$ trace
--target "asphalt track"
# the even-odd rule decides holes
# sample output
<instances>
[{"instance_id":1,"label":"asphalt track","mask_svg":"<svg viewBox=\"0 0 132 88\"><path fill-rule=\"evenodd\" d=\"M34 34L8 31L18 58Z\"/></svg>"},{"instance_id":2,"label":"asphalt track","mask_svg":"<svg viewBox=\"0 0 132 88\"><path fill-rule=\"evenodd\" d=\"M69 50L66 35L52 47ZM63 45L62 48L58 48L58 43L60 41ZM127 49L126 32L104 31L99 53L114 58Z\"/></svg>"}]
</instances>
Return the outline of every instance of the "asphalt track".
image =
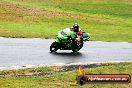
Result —
<instances>
[{"instance_id":1,"label":"asphalt track","mask_svg":"<svg viewBox=\"0 0 132 88\"><path fill-rule=\"evenodd\" d=\"M85 42L84 47L77 53L72 53L72 51L66 50L58 50L57 53L50 53L49 48L50 44L55 40L53 39L39 39L17 38L0 38L0 67L20 66L30 65L49 64L68 64L81 63L100 62L104 62L123 61L132 61L132 43L122 42L105 42L93 41Z\"/></svg>"}]
</instances>

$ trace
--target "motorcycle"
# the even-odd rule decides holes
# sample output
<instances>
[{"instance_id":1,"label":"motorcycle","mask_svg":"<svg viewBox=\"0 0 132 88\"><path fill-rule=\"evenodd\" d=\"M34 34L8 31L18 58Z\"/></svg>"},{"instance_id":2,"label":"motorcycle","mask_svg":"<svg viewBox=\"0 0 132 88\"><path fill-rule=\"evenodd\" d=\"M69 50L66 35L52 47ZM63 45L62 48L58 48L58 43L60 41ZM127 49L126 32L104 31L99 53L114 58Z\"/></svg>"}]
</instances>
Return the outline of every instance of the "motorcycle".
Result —
<instances>
[{"instance_id":1,"label":"motorcycle","mask_svg":"<svg viewBox=\"0 0 132 88\"><path fill-rule=\"evenodd\" d=\"M50 46L50 51L52 52L56 52L58 49L63 50L72 50L73 52L77 52L83 47L84 41L88 41L90 37L89 34L90 33L83 32L79 32L75 34L74 33L68 34L71 36L67 36L69 37L65 39L65 38L59 36L59 33L57 36L55 42L53 42ZM61 34L65 34L62 32L64 31L60 32Z\"/></svg>"}]
</instances>

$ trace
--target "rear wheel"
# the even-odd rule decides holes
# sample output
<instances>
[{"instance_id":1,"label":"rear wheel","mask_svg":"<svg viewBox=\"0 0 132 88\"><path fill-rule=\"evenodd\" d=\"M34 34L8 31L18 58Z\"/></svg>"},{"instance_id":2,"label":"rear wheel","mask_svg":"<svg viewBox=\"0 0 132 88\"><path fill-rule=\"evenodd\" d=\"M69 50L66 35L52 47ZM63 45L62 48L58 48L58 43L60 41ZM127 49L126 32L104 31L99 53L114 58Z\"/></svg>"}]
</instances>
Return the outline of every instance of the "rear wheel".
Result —
<instances>
[{"instance_id":1,"label":"rear wheel","mask_svg":"<svg viewBox=\"0 0 132 88\"><path fill-rule=\"evenodd\" d=\"M50 51L52 52L56 52L58 49L58 43L57 42L53 42L50 47Z\"/></svg>"}]
</instances>

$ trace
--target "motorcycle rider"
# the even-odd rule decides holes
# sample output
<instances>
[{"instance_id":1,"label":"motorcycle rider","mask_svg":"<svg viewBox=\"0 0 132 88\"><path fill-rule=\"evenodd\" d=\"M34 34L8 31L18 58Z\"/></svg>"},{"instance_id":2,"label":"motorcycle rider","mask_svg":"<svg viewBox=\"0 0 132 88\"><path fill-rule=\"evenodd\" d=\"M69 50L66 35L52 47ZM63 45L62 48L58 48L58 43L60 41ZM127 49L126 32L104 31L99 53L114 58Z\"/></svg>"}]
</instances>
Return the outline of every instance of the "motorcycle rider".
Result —
<instances>
[{"instance_id":1,"label":"motorcycle rider","mask_svg":"<svg viewBox=\"0 0 132 88\"><path fill-rule=\"evenodd\" d=\"M83 31L79 28L79 24L76 23L72 25L74 26L70 28L66 28L64 29L59 31L56 37L56 41L51 44L50 49L51 52L56 52L58 49L63 50L72 50L73 52L77 52L78 51L83 47L84 41L86 41L90 38L88 33L82 32Z\"/></svg>"},{"instance_id":2,"label":"motorcycle rider","mask_svg":"<svg viewBox=\"0 0 132 88\"><path fill-rule=\"evenodd\" d=\"M75 25L74 23L72 28L66 28L58 32L59 37L60 37L64 40L69 40L70 43L71 38L75 38L74 39L78 37L78 34L79 36L82 30L79 28L79 24L75 23ZM75 34L76 37L72 37L71 34Z\"/></svg>"}]
</instances>

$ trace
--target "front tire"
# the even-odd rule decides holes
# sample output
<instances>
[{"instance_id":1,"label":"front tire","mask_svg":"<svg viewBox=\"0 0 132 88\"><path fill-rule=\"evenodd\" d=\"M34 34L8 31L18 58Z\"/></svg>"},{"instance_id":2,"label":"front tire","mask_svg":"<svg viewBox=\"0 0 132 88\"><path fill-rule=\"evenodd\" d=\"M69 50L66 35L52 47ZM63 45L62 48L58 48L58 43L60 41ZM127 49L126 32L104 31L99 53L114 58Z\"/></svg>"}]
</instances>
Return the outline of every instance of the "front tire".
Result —
<instances>
[{"instance_id":1,"label":"front tire","mask_svg":"<svg viewBox=\"0 0 132 88\"><path fill-rule=\"evenodd\" d=\"M74 52L78 52L83 46L83 44L81 44L81 45L73 48L72 51Z\"/></svg>"},{"instance_id":2,"label":"front tire","mask_svg":"<svg viewBox=\"0 0 132 88\"><path fill-rule=\"evenodd\" d=\"M73 52L77 52L84 46L80 46L78 47L74 47L76 48L72 49Z\"/></svg>"},{"instance_id":3,"label":"front tire","mask_svg":"<svg viewBox=\"0 0 132 88\"><path fill-rule=\"evenodd\" d=\"M58 49L58 43L57 42L53 42L50 47L51 54L52 52L56 52Z\"/></svg>"}]
</instances>

